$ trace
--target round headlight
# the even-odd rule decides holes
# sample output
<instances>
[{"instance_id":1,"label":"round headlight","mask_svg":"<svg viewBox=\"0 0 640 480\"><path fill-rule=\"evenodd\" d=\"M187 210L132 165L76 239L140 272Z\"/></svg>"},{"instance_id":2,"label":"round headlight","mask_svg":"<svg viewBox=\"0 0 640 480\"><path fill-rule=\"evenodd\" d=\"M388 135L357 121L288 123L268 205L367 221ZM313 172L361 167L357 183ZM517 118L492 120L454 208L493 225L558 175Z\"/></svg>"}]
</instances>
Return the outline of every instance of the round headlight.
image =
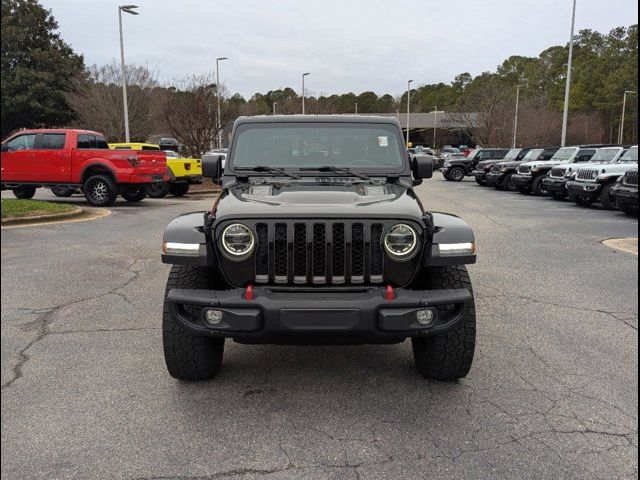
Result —
<instances>
[{"instance_id":1,"label":"round headlight","mask_svg":"<svg viewBox=\"0 0 640 480\"><path fill-rule=\"evenodd\" d=\"M220 241L223 253L226 257L232 260L242 260L251 254L255 245L255 240L252 232L247 226L237 223L228 226L223 230Z\"/></svg>"},{"instance_id":2,"label":"round headlight","mask_svg":"<svg viewBox=\"0 0 640 480\"><path fill-rule=\"evenodd\" d=\"M418 240L416 231L411 227L405 224L396 224L390 228L384 237L383 243L385 249L390 256L399 260L408 260L417 250L417 246Z\"/></svg>"}]
</instances>

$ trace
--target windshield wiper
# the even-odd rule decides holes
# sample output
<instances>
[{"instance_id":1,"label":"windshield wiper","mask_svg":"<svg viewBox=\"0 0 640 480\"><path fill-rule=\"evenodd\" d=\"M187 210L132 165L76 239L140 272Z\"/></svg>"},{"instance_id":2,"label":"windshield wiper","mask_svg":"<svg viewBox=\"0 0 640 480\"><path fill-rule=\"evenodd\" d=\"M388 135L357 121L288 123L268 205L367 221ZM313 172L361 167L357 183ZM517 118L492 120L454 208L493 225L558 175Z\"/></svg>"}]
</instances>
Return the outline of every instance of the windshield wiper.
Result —
<instances>
[{"instance_id":1,"label":"windshield wiper","mask_svg":"<svg viewBox=\"0 0 640 480\"><path fill-rule=\"evenodd\" d=\"M252 171L259 172L278 173L291 178L296 179L300 179L300 176L282 169L268 166L260 165L262 166L244 167L235 167L234 170L239 171Z\"/></svg>"},{"instance_id":2,"label":"windshield wiper","mask_svg":"<svg viewBox=\"0 0 640 480\"><path fill-rule=\"evenodd\" d=\"M358 173L353 171L349 168L344 168L333 166L321 166L319 167L306 167L298 169L301 171L312 171L325 172L342 173L359 178L365 180L370 180L370 177L364 174Z\"/></svg>"}]
</instances>

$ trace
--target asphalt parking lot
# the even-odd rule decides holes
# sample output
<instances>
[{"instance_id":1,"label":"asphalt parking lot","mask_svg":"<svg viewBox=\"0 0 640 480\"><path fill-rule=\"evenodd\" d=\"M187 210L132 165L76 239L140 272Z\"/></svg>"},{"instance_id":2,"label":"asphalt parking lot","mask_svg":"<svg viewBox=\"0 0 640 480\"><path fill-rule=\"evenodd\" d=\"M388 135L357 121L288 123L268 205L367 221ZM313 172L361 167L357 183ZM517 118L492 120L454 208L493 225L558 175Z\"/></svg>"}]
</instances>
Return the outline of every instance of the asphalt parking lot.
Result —
<instances>
[{"instance_id":1,"label":"asphalt parking lot","mask_svg":"<svg viewBox=\"0 0 640 480\"><path fill-rule=\"evenodd\" d=\"M414 370L410 343L390 346L308 347L227 345L223 369L214 381L195 384L179 383L166 373L162 353L160 322L164 285L169 267L160 263L159 253L163 228L178 213L209 208L211 196L147 200L136 206L119 201L110 216L90 222L2 230L2 478L161 478L378 479L401 478L572 478L633 479L638 475L638 258L600 244L605 238L638 236L638 221L621 213L482 188L470 179L460 184L447 183L438 175L417 189L429 209L457 213L474 227L479 245L479 263L470 267L478 305L478 347L470 375L458 383L425 382ZM83 197L64 200L85 206Z\"/></svg>"}]
</instances>

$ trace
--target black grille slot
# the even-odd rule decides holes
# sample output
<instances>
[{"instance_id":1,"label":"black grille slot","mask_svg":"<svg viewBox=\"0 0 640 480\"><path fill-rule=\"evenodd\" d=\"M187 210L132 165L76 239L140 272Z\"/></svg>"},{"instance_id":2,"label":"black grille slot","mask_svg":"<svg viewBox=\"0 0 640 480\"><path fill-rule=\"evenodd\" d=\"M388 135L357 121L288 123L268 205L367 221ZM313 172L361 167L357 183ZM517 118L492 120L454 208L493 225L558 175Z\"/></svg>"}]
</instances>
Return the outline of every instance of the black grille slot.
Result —
<instances>
[{"instance_id":1,"label":"black grille slot","mask_svg":"<svg viewBox=\"0 0 640 480\"><path fill-rule=\"evenodd\" d=\"M364 256L365 252L364 237L364 229L362 224L352 224L352 238L351 261L351 281L354 283L362 283L364 280Z\"/></svg>"},{"instance_id":2,"label":"black grille slot","mask_svg":"<svg viewBox=\"0 0 640 480\"><path fill-rule=\"evenodd\" d=\"M635 172L627 172L624 177L622 182L626 185L637 186L638 184L638 173L637 171Z\"/></svg>"},{"instance_id":3,"label":"black grille slot","mask_svg":"<svg viewBox=\"0 0 640 480\"><path fill-rule=\"evenodd\" d=\"M344 224L339 224L333 224L332 231L333 235L332 240L332 283L345 283L345 233Z\"/></svg>"},{"instance_id":4,"label":"black grille slot","mask_svg":"<svg viewBox=\"0 0 640 480\"><path fill-rule=\"evenodd\" d=\"M274 271L276 283L286 283L288 274L287 251L287 225L282 223L278 223L275 225L274 244Z\"/></svg>"},{"instance_id":5,"label":"black grille slot","mask_svg":"<svg viewBox=\"0 0 640 480\"><path fill-rule=\"evenodd\" d=\"M307 267L307 253L306 230L306 224L296 223L294 227L294 247L293 251L294 261L294 281L297 283L306 283Z\"/></svg>"},{"instance_id":6,"label":"black grille slot","mask_svg":"<svg viewBox=\"0 0 640 480\"><path fill-rule=\"evenodd\" d=\"M326 249L325 226L326 225L317 223L313 225L313 243L312 250L313 254L312 259L312 267L313 283L325 283L326 279Z\"/></svg>"},{"instance_id":7,"label":"black grille slot","mask_svg":"<svg viewBox=\"0 0 640 480\"><path fill-rule=\"evenodd\" d=\"M383 274L383 255L381 241L383 226L380 224L374 224L371 228L371 246L370 269L370 274L371 282L381 282Z\"/></svg>"},{"instance_id":8,"label":"black grille slot","mask_svg":"<svg viewBox=\"0 0 640 480\"><path fill-rule=\"evenodd\" d=\"M268 226L265 224L256 224L257 241L258 241L256 252L256 282L265 283L268 281L269 271L268 236Z\"/></svg>"}]
</instances>

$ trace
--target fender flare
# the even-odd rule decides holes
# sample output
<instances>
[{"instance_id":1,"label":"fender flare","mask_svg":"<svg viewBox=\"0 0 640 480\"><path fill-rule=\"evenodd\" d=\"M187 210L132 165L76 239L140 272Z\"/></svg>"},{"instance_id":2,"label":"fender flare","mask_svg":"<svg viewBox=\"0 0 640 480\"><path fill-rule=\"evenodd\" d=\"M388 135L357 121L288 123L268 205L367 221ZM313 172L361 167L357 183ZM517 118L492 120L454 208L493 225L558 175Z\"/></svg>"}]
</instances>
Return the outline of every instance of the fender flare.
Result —
<instances>
[{"instance_id":1,"label":"fender flare","mask_svg":"<svg viewBox=\"0 0 640 480\"><path fill-rule=\"evenodd\" d=\"M83 166L78 180L80 184L83 184L85 179L85 175L88 170L95 167L103 168L109 171L109 172L113 177L116 183L118 183L118 177L113 166L101 160L95 161L91 160Z\"/></svg>"},{"instance_id":2,"label":"fender flare","mask_svg":"<svg viewBox=\"0 0 640 480\"><path fill-rule=\"evenodd\" d=\"M215 266L216 264L214 252L211 249L207 240L206 227L208 220L209 212L203 211L183 214L173 219L166 227L163 236L162 259L162 263L184 265ZM178 248L184 248L184 252L180 252L169 248L173 245Z\"/></svg>"},{"instance_id":3,"label":"fender flare","mask_svg":"<svg viewBox=\"0 0 640 480\"><path fill-rule=\"evenodd\" d=\"M425 215L425 222L432 225L433 233L431 245L423 260L423 266L440 266L451 265L472 264L476 263L476 257L475 250L473 253L456 255L441 255L440 248L440 244L467 244L471 243L475 245L475 237L472 229L465 221L455 215L438 212L431 212Z\"/></svg>"}]
</instances>

